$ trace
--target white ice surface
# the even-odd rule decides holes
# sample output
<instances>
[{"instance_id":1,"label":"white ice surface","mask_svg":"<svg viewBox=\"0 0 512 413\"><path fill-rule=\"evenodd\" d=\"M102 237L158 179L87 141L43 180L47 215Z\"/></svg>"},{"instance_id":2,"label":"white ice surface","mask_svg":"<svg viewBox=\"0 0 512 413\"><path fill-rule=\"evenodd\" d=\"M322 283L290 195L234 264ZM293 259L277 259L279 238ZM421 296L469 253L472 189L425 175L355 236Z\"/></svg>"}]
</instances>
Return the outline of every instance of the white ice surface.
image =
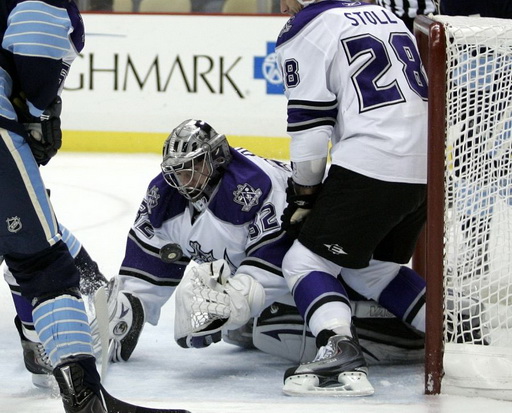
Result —
<instances>
[{"instance_id":1,"label":"white ice surface","mask_svg":"<svg viewBox=\"0 0 512 413\"><path fill-rule=\"evenodd\" d=\"M221 343L202 350L182 349L173 341L172 324L173 305L169 301L158 326L146 326L138 346L129 362L111 365L104 385L114 395L125 400L154 407L184 408L194 413L236 412L297 413L512 413L512 402L498 401L489 399L445 395L428 397L423 394L423 365L374 367L370 371L370 379L375 388L374 396L359 398L293 398L282 395L281 390L283 372L291 365L287 361L255 351L249 351ZM98 263L107 277L114 275L118 269L124 252L125 237L150 179L159 172L159 155L74 154L63 152L42 169L47 186L51 188L53 204L60 221L74 232ZM0 288L1 324L0 346L2 365L0 376L0 413L54 413L63 412L60 399L55 391L37 389L32 385L30 375L24 369L18 337L13 323L14 311L6 283Z\"/></svg>"}]
</instances>

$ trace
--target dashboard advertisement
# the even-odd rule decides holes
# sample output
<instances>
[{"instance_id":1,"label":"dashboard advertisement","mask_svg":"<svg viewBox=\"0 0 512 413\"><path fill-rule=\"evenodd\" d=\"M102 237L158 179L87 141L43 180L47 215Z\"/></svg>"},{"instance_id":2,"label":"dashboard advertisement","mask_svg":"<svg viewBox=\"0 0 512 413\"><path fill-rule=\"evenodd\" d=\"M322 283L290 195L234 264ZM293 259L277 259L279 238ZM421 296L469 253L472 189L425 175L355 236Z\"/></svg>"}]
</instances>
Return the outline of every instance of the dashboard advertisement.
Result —
<instances>
[{"instance_id":1,"label":"dashboard advertisement","mask_svg":"<svg viewBox=\"0 0 512 413\"><path fill-rule=\"evenodd\" d=\"M277 36L288 19L284 16L162 15L114 14L83 14L86 31L86 47L72 65L62 96L64 107L62 120L66 138L64 149L73 150L150 152L160 151L162 142L175 126L187 119L203 119L229 138L232 145L266 151L264 155L285 158L289 139L286 134L286 99L284 95L281 73L276 63L274 51Z\"/></svg>"}]
</instances>

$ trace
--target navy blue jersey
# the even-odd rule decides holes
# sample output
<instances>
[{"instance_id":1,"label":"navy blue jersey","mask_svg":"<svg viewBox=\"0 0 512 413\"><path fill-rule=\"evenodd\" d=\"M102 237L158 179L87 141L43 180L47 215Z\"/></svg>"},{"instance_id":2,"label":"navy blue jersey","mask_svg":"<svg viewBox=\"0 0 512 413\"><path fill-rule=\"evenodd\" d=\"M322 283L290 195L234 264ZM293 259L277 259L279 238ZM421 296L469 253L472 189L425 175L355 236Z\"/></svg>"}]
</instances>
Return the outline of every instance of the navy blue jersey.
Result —
<instances>
[{"instance_id":1,"label":"navy blue jersey","mask_svg":"<svg viewBox=\"0 0 512 413\"><path fill-rule=\"evenodd\" d=\"M23 136L25 132L21 126L17 124L17 117L11 102L12 98L22 93L26 98L27 104L32 115L39 116L62 90L70 65L84 46L84 27L78 8L72 0L47 0L43 1L31 0L3 0L0 9L0 28L2 39L0 53L0 127L13 131Z\"/></svg>"}]
</instances>

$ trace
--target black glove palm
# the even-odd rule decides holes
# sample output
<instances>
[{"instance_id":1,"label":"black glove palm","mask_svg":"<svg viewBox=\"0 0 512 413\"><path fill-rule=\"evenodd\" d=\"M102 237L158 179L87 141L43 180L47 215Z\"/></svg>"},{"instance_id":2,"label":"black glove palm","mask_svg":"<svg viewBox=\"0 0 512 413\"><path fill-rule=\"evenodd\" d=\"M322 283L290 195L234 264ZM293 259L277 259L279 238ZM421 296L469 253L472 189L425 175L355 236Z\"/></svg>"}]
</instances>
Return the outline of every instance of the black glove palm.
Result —
<instances>
[{"instance_id":1,"label":"black glove palm","mask_svg":"<svg viewBox=\"0 0 512 413\"><path fill-rule=\"evenodd\" d=\"M62 110L62 100L58 95L51 104L43 113L39 118L31 115L23 98L15 98L13 101L19 120L24 126L27 133L27 141L38 164L41 165L46 165L62 146L62 136L60 115Z\"/></svg>"},{"instance_id":2,"label":"black glove palm","mask_svg":"<svg viewBox=\"0 0 512 413\"><path fill-rule=\"evenodd\" d=\"M288 204L286 208L285 208L281 217L282 227L292 239L296 239L300 232L307 216L315 203L319 191L311 194L296 194L295 185L292 179L288 179L288 186L286 192L287 196L286 199Z\"/></svg>"}]
</instances>

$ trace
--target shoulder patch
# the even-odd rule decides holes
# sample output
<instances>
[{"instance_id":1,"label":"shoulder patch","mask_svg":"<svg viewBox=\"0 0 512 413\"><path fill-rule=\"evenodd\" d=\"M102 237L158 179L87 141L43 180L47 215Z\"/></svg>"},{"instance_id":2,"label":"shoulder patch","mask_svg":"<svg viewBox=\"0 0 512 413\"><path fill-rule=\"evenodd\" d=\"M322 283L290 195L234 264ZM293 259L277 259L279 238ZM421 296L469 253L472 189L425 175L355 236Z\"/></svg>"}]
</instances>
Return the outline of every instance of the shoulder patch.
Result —
<instances>
[{"instance_id":1,"label":"shoulder patch","mask_svg":"<svg viewBox=\"0 0 512 413\"><path fill-rule=\"evenodd\" d=\"M237 185L237 190L233 192L234 198L234 202L238 204L242 205L242 211L247 212L251 210L255 206L259 204L259 198L261 197L262 193L261 189L255 189L247 183L241 185Z\"/></svg>"},{"instance_id":2,"label":"shoulder patch","mask_svg":"<svg viewBox=\"0 0 512 413\"><path fill-rule=\"evenodd\" d=\"M151 215L151 210L157 206L159 198L160 198L159 189L156 185L153 185L147 192L147 203L146 201L147 207L147 213Z\"/></svg>"}]
</instances>

